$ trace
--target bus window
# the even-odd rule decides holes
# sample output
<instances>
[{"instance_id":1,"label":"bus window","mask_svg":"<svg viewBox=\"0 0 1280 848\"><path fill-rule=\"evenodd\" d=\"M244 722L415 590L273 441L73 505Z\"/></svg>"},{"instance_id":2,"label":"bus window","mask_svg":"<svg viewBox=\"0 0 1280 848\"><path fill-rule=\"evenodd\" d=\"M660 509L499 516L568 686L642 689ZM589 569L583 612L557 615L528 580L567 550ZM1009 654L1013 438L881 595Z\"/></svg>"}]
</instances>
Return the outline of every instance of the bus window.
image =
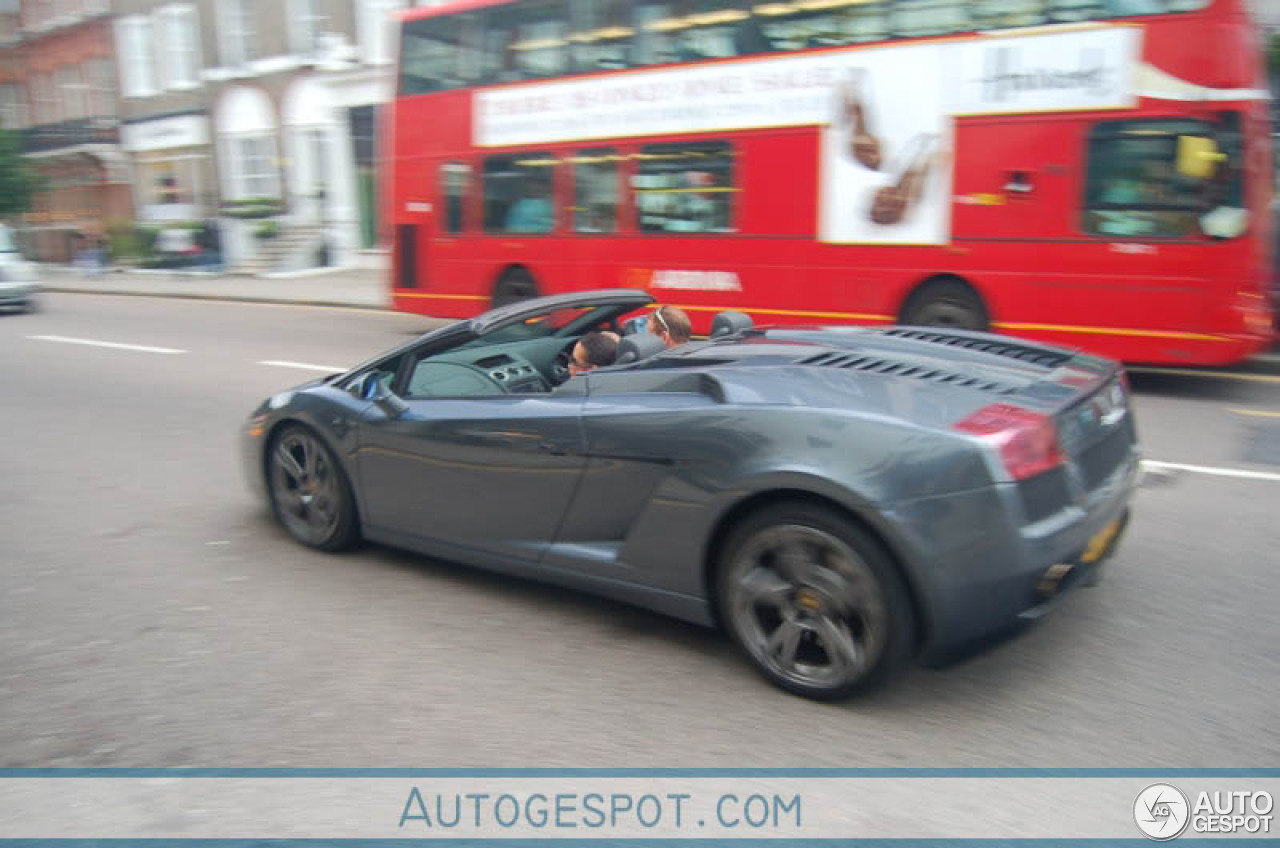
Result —
<instances>
[{"instance_id":1,"label":"bus window","mask_svg":"<svg viewBox=\"0 0 1280 848\"><path fill-rule=\"evenodd\" d=\"M610 233L617 231L618 189L618 164L621 159L613 149L603 148L582 151L572 159L574 180L573 230L582 233Z\"/></svg>"},{"instance_id":2,"label":"bus window","mask_svg":"<svg viewBox=\"0 0 1280 848\"><path fill-rule=\"evenodd\" d=\"M1045 19L1044 0L977 0L972 6L971 15L974 28L980 30L1035 26L1043 23Z\"/></svg>"},{"instance_id":3,"label":"bus window","mask_svg":"<svg viewBox=\"0 0 1280 848\"><path fill-rule=\"evenodd\" d=\"M403 30L399 87L401 97L455 88L462 82L457 78L458 46L455 36L459 21L452 16L419 20L406 23Z\"/></svg>"},{"instance_id":4,"label":"bus window","mask_svg":"<svg viewBox=\"0 0 1280 848\"><path fill-rule=\"evenodd\" d=\"M562 75L570 71L569 22L565 0L530 0L520 3L496 7L488 11L486 26L489 38L489 52L497 64L494 81L503 82L543 78Z\"/></svg>"},{"instance_id":5,"label":"bus window","mask_svg":"<svg viewBox=\"0 0 1280 848\"><path fill-rule=\"evenodd\" d=\"M895 4L894 29L899 37L918 37L969 31L975 28L969 16L970 3L966 0L900 0Z\"/></svg>"},{"instance_id":6,"label":"bus window","mask_svg":"<svg viewBox=\"0 0 1280 848\"><path fill-rule=\"evenodd\" d=\"M455 234L462 232L465 225L465 208L470 186L471 170L470 166L464 163L448 162L441 165L441 185L444 202L443 228L446 233Z\"/></svg>"},{"instance_id":7,"label":"bus window","mask_svg":"<svg viewBox=\"0 0 1280 848\"><path fill-rule=\"evenodd\" d=\"M1176 170L1178 138L1180 134L1211 135L1210 127L1199 122L1159 120L1100 123L1093 131L1089 143L1089 166L1086 193L1085 230L1093 234L1115 237L1184 237L1196 233L1200 216L1207 211L1207 182L1181 176Z\"/></svg>"},{"instance_id":8,"label":"bus window","mask_svg":"<svg viewBox=\"0 0 1280 848\"><path fill-rule=\"evenodd\" d=\"M1047 16L1050 23L1077 22L1105 18L1108 14L1107 6L1104 0L1048 0Z\"/></svg>"},{"instance_id":9,"label":"bus window","mask_svg":"<svg viewBox=\"0 0 1280 848\"><path fill-rule=\"evenodd\" d=\"M632 183L639 230L651 233L733 233L733 198L737 191L734 181L734 151L728 142L689 142L646 146L636 157L637 164Z\"/></svg>"},{"instance_id":10,"label":"bus window","mask_svg":"<svg viewBox=\"0 0 1280 848\"><path fill-rule=\"evenodd\" d=\"M756 29L749 0L667 0L667 2L643 2L636 4L633 28L636 32L631 59L633 65L640 66L733 57L763 52L770 48Z\"/></svg>"},{"instance_id":11,"label":"bus window","mask_svg":"<svg viewBox=\"0 0 1280 848\"><path fill-rule=\"evenodd\" d=\"M815 46L827 46L883 40L892 37L890 3L885 0L869 0L864 3L847 5L844 9L818 6L809 9L794 3L766 3L755 5L754 10L759 28L771 50L792 50Z\"/></svg>"},{"instance_id":12,"label":"bus window","mask_svg":"<svg viewBox=\"0 0 1280 848\"><path fill-rule=\"evenodd\" d=\"M555 161L551 154L530 152L514 155L495 155L485 159L483 177L484 228L488 233L548 233L554 229L555 219L553 198Z\"/></svg>"},{"instance_id":13,"label":"bus window","mask_svg":"<svg viewBox=\"0 0 1280 848\"><path fill-rule=\"evenodd\" d=\"M631 25L630 0L571 0L572 28L569 39L574 71L593 72L628 68L632 41L635 32Z\"/></svg>"}]
</instances>

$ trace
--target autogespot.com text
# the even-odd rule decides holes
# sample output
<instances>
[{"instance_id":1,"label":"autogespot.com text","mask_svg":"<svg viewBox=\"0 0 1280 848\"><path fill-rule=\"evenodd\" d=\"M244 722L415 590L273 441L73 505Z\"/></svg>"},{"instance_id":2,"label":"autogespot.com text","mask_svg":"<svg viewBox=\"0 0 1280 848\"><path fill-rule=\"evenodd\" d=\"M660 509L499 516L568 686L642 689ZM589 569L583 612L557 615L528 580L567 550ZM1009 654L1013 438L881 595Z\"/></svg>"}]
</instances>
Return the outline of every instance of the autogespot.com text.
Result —
<instances>
[{"instance_id":1,"label":"autogespot.com text","mask_svg":"<svg viewBox=\"0 0 1280 848\"><path fill-rule=\"evenodd\" d=\"M557 831L580 829L612 829L631 827L695 830L710 827L726 830L758 830L799 829L803 822L803 804L801 795L723 793L700 796L689 793L560 792L552 793L426 793L416 786L409 791L399 823L405 830L453 831L488 830L492 827Z\"/></svg>"}]
</instances>

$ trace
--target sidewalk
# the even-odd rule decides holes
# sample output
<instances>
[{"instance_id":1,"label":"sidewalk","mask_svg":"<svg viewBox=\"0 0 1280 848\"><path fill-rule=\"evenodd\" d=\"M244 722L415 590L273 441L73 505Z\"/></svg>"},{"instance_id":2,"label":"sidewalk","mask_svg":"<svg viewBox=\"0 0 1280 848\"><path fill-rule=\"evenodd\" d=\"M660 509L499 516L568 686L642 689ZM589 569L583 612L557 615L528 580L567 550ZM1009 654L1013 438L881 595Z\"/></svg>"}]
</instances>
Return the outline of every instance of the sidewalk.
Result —
<instances>
[{"instance_id":1,"label":"sidewalk","mask_svg":"<svg viewBox=\"0 0 1280 848\"><path fill-rule=\"evenodd\" d=\"M387 309L391 307L386 270L329 269L301 274L258 277L230 274L212 274L159 271L110 271L99 274L87 274L75 268L45 265L40 268L42 289L49 292L160 297L379 309Z\"/></svg>"}]
</instances>

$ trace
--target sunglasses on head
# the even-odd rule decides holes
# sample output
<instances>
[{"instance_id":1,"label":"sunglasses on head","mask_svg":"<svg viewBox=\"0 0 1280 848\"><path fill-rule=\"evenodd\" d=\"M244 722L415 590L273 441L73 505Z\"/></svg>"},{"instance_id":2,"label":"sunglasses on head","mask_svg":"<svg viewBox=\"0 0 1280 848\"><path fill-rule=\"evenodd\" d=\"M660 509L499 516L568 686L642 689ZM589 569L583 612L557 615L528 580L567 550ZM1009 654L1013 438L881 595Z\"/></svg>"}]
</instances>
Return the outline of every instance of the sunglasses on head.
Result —
<instances>
[{"instance_id":1,"label":"sunglasses on head","mask_svg":"<svg viewBox=\"0 0 1280 848\"><path fill-rule=\"evenodd\" d=\"M661 326L664 333L670 334L670 328L662 313L662 307L660 307L653 312L653 315Z\"/></svg>"}]
</instances>

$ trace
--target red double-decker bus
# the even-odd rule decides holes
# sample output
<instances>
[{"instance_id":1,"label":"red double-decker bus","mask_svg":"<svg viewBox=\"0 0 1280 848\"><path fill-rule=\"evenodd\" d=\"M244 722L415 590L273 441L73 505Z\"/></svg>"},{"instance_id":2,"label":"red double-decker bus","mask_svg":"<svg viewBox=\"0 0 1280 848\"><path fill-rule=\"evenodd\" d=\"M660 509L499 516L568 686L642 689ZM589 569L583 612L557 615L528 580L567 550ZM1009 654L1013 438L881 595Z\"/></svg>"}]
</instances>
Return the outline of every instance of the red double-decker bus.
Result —
<instances>
[{"instance_id":1,"label":"red double-decker bus","mask_svg":"<svg viewBox=\"0 0 1280 848\"><path fill-rule=\"evenodd\" d=\"M1272 172L1267 98L1259 36L1240 0L475 0L403 13L398 83L389 141L389 218L394 234L392 285L397 309L460 318L516 298L594 287L640 287L690 312L699 331L717 311L741 308L761 323L906 323L986 329L1077 346L1132 361L1221 364L1247 357L1274 338L1269 292Z\"/></svg>"}]
</instances>

